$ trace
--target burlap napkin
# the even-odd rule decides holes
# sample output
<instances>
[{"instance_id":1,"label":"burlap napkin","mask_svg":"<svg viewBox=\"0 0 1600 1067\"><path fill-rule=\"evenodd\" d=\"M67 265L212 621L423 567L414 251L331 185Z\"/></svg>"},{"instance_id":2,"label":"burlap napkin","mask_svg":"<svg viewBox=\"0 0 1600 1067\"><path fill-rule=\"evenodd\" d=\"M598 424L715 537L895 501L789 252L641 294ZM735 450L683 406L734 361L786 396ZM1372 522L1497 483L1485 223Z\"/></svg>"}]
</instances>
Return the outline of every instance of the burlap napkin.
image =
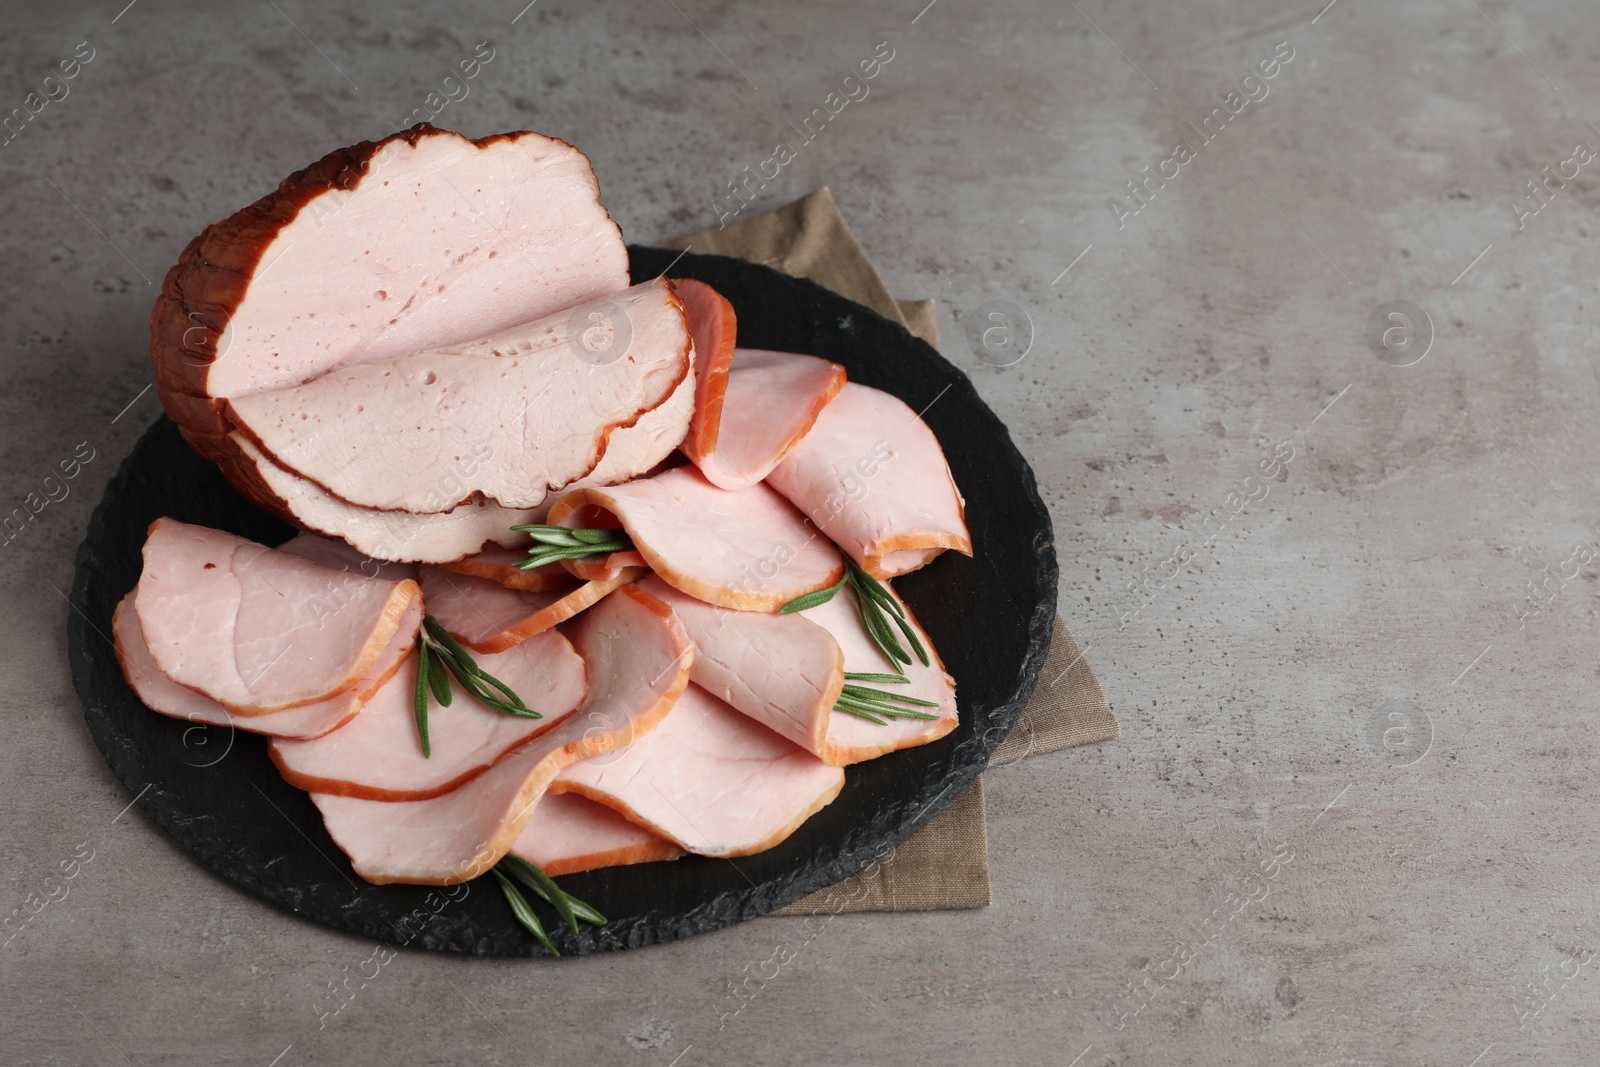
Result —
<instances>
[{"instance_id":1,"label":"burlap napkin","mask_svg":"<svg viewBox=\"0 0 1600 1067\"><path fill-rule=\"evenodd\" d=\"M818 283L899 322L937 348L938 342L936 306L933 300L903 301L894 297L850 229L828 189L823 188L772 212L663 243L663 247L743 258ZM841 912L929 910L985 907L991 902L983 786L981 776L925 827L864 872L772 913L776 915L836 914ZM1064 621L1055 618L1052 642L1037 688L1012 732L993 753L990 766L1010 763L1030 755L1115 738L1120 729L1096 677Z\"/></svg>"}]
</instances>

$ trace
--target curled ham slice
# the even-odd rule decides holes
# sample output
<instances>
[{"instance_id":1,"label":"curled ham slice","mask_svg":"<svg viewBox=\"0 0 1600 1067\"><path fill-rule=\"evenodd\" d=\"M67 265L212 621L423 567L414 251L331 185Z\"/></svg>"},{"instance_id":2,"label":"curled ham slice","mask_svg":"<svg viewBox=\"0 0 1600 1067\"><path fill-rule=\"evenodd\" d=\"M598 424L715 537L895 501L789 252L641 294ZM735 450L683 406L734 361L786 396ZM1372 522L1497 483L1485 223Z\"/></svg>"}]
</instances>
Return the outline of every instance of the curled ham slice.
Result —
<instances>
[{"instance_id":1,"label":"curled ham slice","mask_svg":"<svg viewBox=\"0 0 1600 1067\"><path fill-rule=\"evenodd\" d=\"M518 839L551 779L572 762L606 753L648 734L666 716L687 686L693 648L668 607L632 586L623 586L578 620L571 629L571 641L590 669L591 686L580 710L457 789L426 801L385 802L317 793L311 794L334 841L349 857L357 874L372 883L459 884L482 874L500 860Z\"/></svg>"},{"instance_id":2,"label":"curled ham slice","mask_svg":"<svg viewBox=\"0 0 1600 1067\"><path fill-rule=\"evenodd\" d=\"M325 700L356 685L374 666L397 635L414 640L416 622L403 630L412 603L422 595L415 581L359 577L219 531L161 518L153 523L143 550L144 566L133 601L152 659L171 680L206 695L236 715L257 715Z\"/></svg>"},{"instance_id":3,"label":"curled ham slice","mask_svg":"<svg viewBox=\"0 0 1600 1067\"><path fill-rule=\"evenodd\" d=\"M534 591L508 588L492 580L449 572L437 567L423 567L420 581L430 614L459 641L475 652L500 653L580 613L640 574L635 570L561 590Z\"/></svg>"},{"instance_id":4,"label":"curled ham slice","mask_svg":"<svg viewBox=\"0 0 1600 1067\"><path fill-rule=\"evenodd\" d=\"M555 795L547 793L537 802L531 817L510 852L534 864L552 877L600 868L682 858L684 850L647 829L633 823L611 809L573 793Z\"/></svg>"},{"instance_id":5,"label":"curled ham slice","mask_svg":"<svg viewBox=\"0 0 1600 1067\"><path fill-rule=\"evenodd\" d=\"M734 355L737 331L737 317L730 302L709 285L694 279L675 279L674 283L685 307L698 358L694 412L688 433L681 447L684 453L696 462L718 449L730 366Z\"/></svg>"},{"instance_id":6,"label":"curled ham slice","mask_svg":"<svg viewBox=\"0 0 1600 1067\"><path fill-rule=\"evenodd\" d=\"M643 560L668 584L701 600L735 609L773 611L796 597L831 585L843 575L843 563L833 546L807 528L801 515L777 493L761 483L735 493L715 487L690 465L614 487L579 489L562 495L550 508L549 523L573 527L595 524L626 529Z\"/></svg>"},{"instance_id":7,"label":"curled ham slice","mask_svg":"<svg viewBox=\"0 0 1600 1067\"><path fill-rule=\"evenodd\" d=\"M312 738L328 733L350 720L396 672L412 647L416 630L422 621L422 600L413 599L398 631L372 668L356 685L328 699L261 715L239 716L210 699L169 679L152 659L129 594L118 605L113 614L112 633L115 651L127 682L144 706L161 714L195 723L224 726L275 737Z\"/></svg>"},{"instance_id":8,"label":"curled ham slice","mask_svg":"<svg viewBox=\"0 0 1600 1067\"><path fill-rule=\"evenodd\" d=\"M691 457L710 482L727 490L743 489L763 480L810 430L821 413L847 383L844 367L813 356L752 349L735 350L726 383L726 398L721 411L720 432L712 451Z\"/></svg>"},{"instance_id":9,"label":"curled ham slice","mask_svg":"<svg viewBox=\"0 0 1600 1067\"><path fill-rule=\"evenodd\" d=\"M964 517L964 504L952 478L937 438L915 412L893 395L855 383L848 383L821 413L810 431L767 476L767 482L811 518L830 538L872 575L881 579L918 569L947 548L971 556L972 545Z\"/></svg>"},{"instance_id":10,"label":"curled ham slice","mask_svg":"<svg viewBox=\"0 0 1600 1067\"><path fill-rule=\"evenodd\" d=\"M572 575L557 562L526 570L517 567L518 563L527 558L527 549L490 546L475 554L462 559L441 564L443 569L470 576L489 580L511 589L534 591L571 590L577 584Z\"/></svg>"},{"instance_id":11,"label":"curled ham slice","mask_svg":"<svg viewBox=\"0 0 1600 1067\"><path fill-rule=\"evenodd\" d=\"M360 714L338 729L312 740L274 740L268 751L287 781L308 791L389 801L420 800L443 794L478 775L510 751L554 727L580 704L587 687L585 665L566 638L550 630L499 654L478 657L478 665L506 684L544 718L536 719L509 716L491 710L457 688L449 708L432 703L429 713L431 756L422 755L413 702L418 657L414 651L397 673L371 697Z\"/></svg>"},{"instance_id":12,"label":"curled ham slice","mask_svg":"<svg viewBox=\"0 0 1600 1067\"><path fill-rule=\"evenodd\" d=\"M691 683L664 722L617 753L571 765L556 776L551 793L577 792L616 810L692 853L734 858L762 851L782 842L811 815L833 800L843 786L844 774Z\"/></svg>"}]
</instances>

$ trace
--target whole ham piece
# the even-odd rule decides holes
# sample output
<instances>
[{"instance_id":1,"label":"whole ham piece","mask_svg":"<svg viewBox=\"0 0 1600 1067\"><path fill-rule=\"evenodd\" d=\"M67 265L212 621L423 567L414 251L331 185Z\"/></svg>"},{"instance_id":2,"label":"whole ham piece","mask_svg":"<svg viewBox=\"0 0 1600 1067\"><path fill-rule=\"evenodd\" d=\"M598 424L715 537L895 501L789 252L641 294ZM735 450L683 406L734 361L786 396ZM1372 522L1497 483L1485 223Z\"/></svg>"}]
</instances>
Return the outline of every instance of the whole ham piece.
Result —
<instances>
[{"instance_id":1,"label":"whole ham piece","mask_svg":"<svg viewBox=\"0 0 1600 1067\"><path fill-rule=\"evenodd\" d=\"M152 661L174 682L200 692L236 715L257 715L321 701L354 687L377 663L398 634L408 649L419 623L411 607L422 596L416 581L362 577L269 548L228 533L162 518L152 523L143 551L144 567L132 599Z\"/></svg>"}]
</instances>

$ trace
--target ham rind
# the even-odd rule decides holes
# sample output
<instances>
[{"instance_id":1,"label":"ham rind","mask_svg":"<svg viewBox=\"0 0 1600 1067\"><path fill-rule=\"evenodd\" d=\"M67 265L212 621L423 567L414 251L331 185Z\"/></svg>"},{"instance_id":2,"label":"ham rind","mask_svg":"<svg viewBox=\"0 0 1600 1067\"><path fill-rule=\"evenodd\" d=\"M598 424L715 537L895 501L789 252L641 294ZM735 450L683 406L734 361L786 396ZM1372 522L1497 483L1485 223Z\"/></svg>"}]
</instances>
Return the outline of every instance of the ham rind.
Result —
<instances>
[{"instance_id":1,"label":"ham rind","mask_svg":"<svg viewBox=\"0 0 1600 1067\"><path fill-rule=\"evenodd\" d=\"M763 480L809 432L821 413L847 383L844 367L813 356L752 349L737 349L733 355L721 417L721 430L713 452L691 457L710 482L724 489L739 490Z\"/></svg>"},{"instance_id":2,"label":"ham rind","mask_svg":"<svg viewBox=\"0 0 1600 1067\"><path fill-rule=\"evenodd\" d=\"M321 736L349 721L396 672L412 646L412 637L422 618L422 600L413 600L398 632L370 672L354 686L327 700L260 715L238 716L198 692L175 683L162 672L149 653L130 594L114 610L112 628L113 646L128 683L145 707L164 715L194 723L225 726L276 737L309 738Z\"/></svg>"},{"instance_id":3,"label":"ham rind","mask_svg":"<svg viewBox=\"0 0 1600 1067\"><path fill-rule=\"evenodd\" d=\"M970 556L973 548L964 516L964 505L936 436L910 408L891 394L850 382L820 414L811 430L767 477L767 483L790 500L869 573L881 579L915 570L948 548Z\"/></svg>"},{"instance_id":4,"label":"ham rind","mask_svg":"<svg viewBox=\"0 0 1600 1067\"><path fill-rule=\"evenodd\" d=\"M664 403L692 372L692 345L683 309L668 280L658 279L474 341L336 368L310 381L227 399L228 420L277 466L308 479L347 503L374 509L436 514L482 496L506 509L534 508L549 492L584 477L600 463L611 435ZM658 441L646 470L676 445Z\"/></svg>"},{"instance_id":5,"label":"ham rind","mask_svg":"<svg viewBox=\"0 0 1600 1067\"><path fill-rule=\"evenodd\" d=\"M520 568L516 565L528 557L527 548L509 548L498 546L490 546L475 554L459 560L440 564L444 569L470 576L490 580L511 589L535 591L571 590L578 584L572 575L557 562L526 570Z\"/></svg>"},{"instance_id":6,"label":"ham rind","mask_svg":"<svg viewBox=\"0 0 1600 1067\"><path fill-rule=\"evenodd\" d=\"M420 582L430 615L472 652L501 653L583 611L643 573L636 569L603 580L591 581L564 590L540 591L510 589L492 580L455 573L426 565L421 572Z\"/></svg>"},{"instance_id":7,"label":"ham rind","mask_svg":"<svg viewBox=\"0 0 1600 1067\"><path fill-rule=\"evenodd\" d=\"M695 854L734 858L762 851L782 842L811 815L833 800L843 786L844 774L695 685L690 685L664 722L614 755L573 764L558 774L550 789L554 793L576 792L605 805Z\"/></svg>"},{"instance_id":8,"label":"ham rind","mask_svg":"<svg viewBox=\"0 0 1600 1067\"><path fill-rule=\"evenodd\" d=\"M555 775L575 761L604 754L647 735L664 719L687 686L693 648L668 607L632 586L623 586L574 623L569 636L590 669L591 689L580 710L461 787L427 801L387 802L312 793L330 834L361 877L372 883L459 884L484 873L504 856L527 826L537 802Z\"/></svg>"},{"instance_id":9,"label":"ham rind","mask_svg":"<svg viewBox=\"0 0 1600 1067\"><path fill-rule=\"evenodd\" d=\"M319 564L361 577L382 578L393 581L417 578L417 568L411 564L377 560L362 553L343 540L309 532L303 532L277 547L278 551L291 553Z\"/></svg>"},{"instance_id":10,"label":"ham rind","mask_svg":"<svg viewBox=\"0 0 1600 1067\"><path fill-rule=\"evenodd\" d=\"M230 438L237 449L218 460L229 480L241 493L268 512L288 517L291 522L324 535L349 542L356 550L375 559L433 563L450 562L479 551L487 544L514 545L527 543L526 535L513 531L512 526L541 520L545 509L506 509L482 500L463 504L448 512L421 514L397 511L378 511L345 503L315 484L276 465L240 434Z\"/></svg>"},{"instance_id":11,"label":"ham rind","mask_svg":"<svg viewBox=\"0 0 1600 1067\"><path fill-rule=\"evenodd\" d=\"M571 145L535 133L517 132L472 140L422 124L394 136L341 149L286 179L269 195L209 228L190 244L167 276L152 314L152 358L162 402L195 448L213 459L230 450L216 400L295 384L352 363L386 359L479 337L624 289L629 284L626 247L603 206L589 161Z\"/></svg>"},{"instance_id":12,"label":"ham rind","mask_svg":"<svg viewBox=\"0 0 1600 1067\"><path fill-rule=\"evenodd\" d=\"M739 611L718 607L679 592L653 575L639 582L640 588L671 606L697 649L691 678L693 683L816 756L825 757L830 716L844 684L844 656L837 641L827 629L802 615Z\"/></svg>"},{"instance_id":13,"label":"ham rind","mask_svg":"<svg viewBox=\"0 0 1600 1067\"><path fill-rule=\"evenodd\" d=\"M541 713L541 719L508 716L484 706L457 687L449 708L430 701L429 720L431 755L422 754L413 705L418 656L413 652L399 671L367 703L361 714L335 731L309 741L274 740L268 752L287 781L307 791L387 801L420 800L442 795L478 775L512 750L556 726L581 703L587 687L586 666L565 637L551 630L500 654L478 657L478 666L512 688L528 706Z\"/></svg>"},{"instance_id":14,"label":"ham rind","mask_svg":"<svg viewBox=\"0 0 1600 1067\"><path fill-rule=\"evenodd\" d=\"M940 739L952 731L958 723L953 679L947 674L930 639L892 589L888 590L901 604L930 657L929 667L915 661L903 669L909 684L857 683L887 692L937 702L937 709L918 706L915 710L939 716L936 720L897 718L880 725L837 710L829 717L823 760L832 765L843 766ZM893 667L868 636L860 620L853 592L847 585L828 602L798 614L828 630L843 651L845 671L853 673L891 673Z\"/></svg>"},{"instance_id":15,"label":"ham rind","mask_svg":"<svg viewBox=\"0 0 1600 1067\"><path fill-rule=\"evenodd\" d=\"M576 794L546 794L539 799L529 821L510 850L512 854L533 863L551 877L608 867L682 858L684 850L608 808Z\"/></svg>"},{"instance_id":16,"label":"ham rind","mask_svg":"<svg viewBox=\"0 0 1600 1067\"><path fill-rule=\"evenodd\" d=\"M734 356L737 331L737 317L730 302L709 285L694 279L674 279L679 296L684 302L698 357L694 415L687 436L681 446L682 451L696 462L718 449L730 364Z\"/></svg>"},{"instance_id":17,"label":"ham rind","mask_svg":"<svg viewBox=\"0 0 1600 1067\"><path fill-rule=\"evenodd\" d=\"M325 700L356 685L373 667L397 634L414 639L415 622L409 632L401 630L411 605L421 595L416 581L357 577L223 532L161 518L152 523L143 551L144 566L133 601L152 658L167 677L214 700L236 715L257 715Z\"/></svg>"},{"instance_id":18,"label":"ham rind","mask_svg":"<svg viewBox=\"0 0 1600 1067\"><path fill-rule=\"evenodd\" d=\"M796 597L834 584L843 574L843 561L832 545L807 528L802 516L776 492L761 484L734 493L714 487L691 465L614 487L579 489L562 495L550 508L549 523L568 526L595 525L625 528L646 563L669 584L690 595L728 608L772 612Z\"/></svg>"}]
</instances>

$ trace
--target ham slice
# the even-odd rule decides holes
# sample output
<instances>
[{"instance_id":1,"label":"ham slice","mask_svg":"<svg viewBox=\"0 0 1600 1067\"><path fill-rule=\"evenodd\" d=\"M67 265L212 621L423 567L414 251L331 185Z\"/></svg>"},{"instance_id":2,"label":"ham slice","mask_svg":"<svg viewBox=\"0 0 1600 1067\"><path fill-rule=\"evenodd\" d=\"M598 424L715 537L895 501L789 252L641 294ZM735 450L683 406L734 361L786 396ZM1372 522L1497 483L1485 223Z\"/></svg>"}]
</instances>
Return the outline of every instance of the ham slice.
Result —
<instances>
[{"instance_id":1,"label":"ham slice","mask_svg":"<svg viewBox=\"0 0 1600 1067\"><path fill-rule=\"evenodd\" d=\"M855 383L848 383L817 418L814 427L767 476L767 482L808 515L830 538L872 575L881 579L918 569L947 548L971 556L972 545L964 517L964 503L952 478L937 438L915 412L893 395Z\"/></svg>"},{"instance_id":2,"label":"ham slice","mask_svg":"<svg viewBox=\"0 0 1600 1067\"><path fill-rule=\"evenodd\" d=\"M614 487L578 489L562 495L550 508L549 523L574 527L589 524L626 529L646 563L669 584L700 600L742 610L774 611L796 597L831 585L843 575L843 563L833 546L806 527L803 517L775 491L761 484L734 493L715 487L690 465Z\"/></svg>"},{"instance_id":3,"label":"ham slice","mask_svg":"<svg viewBox=\"0 0 1600 1067\"><path fill-rule=\"evenodd\" d=\"M387 802L312 793L328 830L360 876L372 883L460 884L482 874L499 861L519 838L550 781L571 762L606 753L648 734L667 715L687 685L693 648L668 607L632 586L623 586L574 623L569 636L590 669L591 686L580 710L462 786L428 801Z\"/></svg>"},{"instance_id":4,"label":"ham slice","mask_svg":"<svg viewBox=\"0 0 1600 1067\"><path fill-rule=\"evenodd\" d=\"M695 279L676 279L674 283L685 306L698 357L694 416L681 450L695 462L717 450L730 368L736 345L737 319L732 305L712 287Z\"/></svg>"},{"instance_id":5,"label":"ham slice","mask_svg":"<svg viewBox=\"0 0 1600 1067\"><path fill-rule=\"evenodd\" d=\"M734 858L762 851L782 842L812 814L833 800L843 786L844 774L694 685L690 685L664 722L614 755L573 764L558 774L550 788L553 793L577 792L612 808L692 853Z\"/></svg>"},{"instance_id":6,"label":"ham slice","mask_svg":"<svg viewBox=\"0 0 1600 1067\"><path fill-rule=\"evenodd\" d=\"M607 579L591 581L564 590L540 591L510 589L492 580L454 573L440 568L424 566L420 581L430 613L451 635L474 652L500 653L582 612L642 573L636 569Z\"/></svg>"},{"instance_id":7,"label":"ham slice","mask_svg":"<svg viewBox=\"0 0 1600 1067\"><path fill-rule=\"evenodd\" d=\"M653 575L638 584L671 607L697 650L690 679L698 686L811 753L823 757L828 752L827 737L830 715L844 683L844 657L838 642L826 628L802 615L739 611L717 607L680 592Z\"/></svg>"},{"instance_id":8,"label":"ham slice","mask_svg":"<svg viewBox=\"0 0 1600 1067\"><path fill-rule=\"evenodd\" d=\"M151 353L162 402L193 445L212 459L231 449L217 399L295 385L352 363L382 360L481 337L627 287L627 254L619 231L598 201L598 184L584 155L564 142L525 131L472 140L422 124L388 138L341 149L283 181L270 195L209 228L189 245L167 276L152 314Z\"/></svg>"},{"instance_id":9,"label":"ham slice","mask_svg":"<svg viewBox=\"0 0 1600 1067\"><path fill-rule=\"evenodd\" d=\"M362 553L343 540L309 532L303 532L277 547L278 551L294 554L316 563L362 577L383 578L392 581L407 579L416 580L417 568L411 564L377 560Z\"/></svg>"},{"instance_id":10,"label":"ham slice","mask_svg":"<svg viewBox=\"0 0 1600 1067\"><path fill-rule=\"evenodd\" d=\"M536 804L531 817L510 852L532 863L551 877L608 867L682 858L684 850L608 808L573 793L543 795Z\"/></svg>"},{"instance_id":11,"label":"ham slice","mask_svg":"<svg viewBox=\"0 0 1600 1067\"><path fill-rule=\"evenodd\" d=\"M739 490L763 480L810 430L821 413L847 383L844 367L813 356L752 349L739 349L733 353L721 415L720 432L713 451L691 457L710 482L724 489Z\"/></svg>"},{"instance_id":12,"label":"ham slice","mask_svg":"<svg viewBox=\"0 0 1600 1067\"><path fill-rule=\"evenodd\" d=\"M692 346L681 302L666 279L660 279L474 341L339 367L305 382L228 398L228 419L279 467L308 479L343 501L367 508L437 514L481 496L507 509L539 506L548 492L584 477L601 462L610 434L664 403L692 372ZM647 469L670 452L677 442L658 440L637 455Z\"/></svg>"},{"instance_id":13,"label":"ham slice","mask_svg":"<svg viewBox=\"0 0 1600 1067\"><path fill-rule=\"evenodd\" d=\"M415 581L356 577L285 552L278 552L231 534L162 518L153 522L143 550L144 566L133 600L152 660L173 681L204 694L237 715L256 715L324 700L356 685L374 666L397 635L414 639L416 622L401 630L420 591Z\"/></svg>"},{"instance_id":14,"label":"ham slice","mask_svg":"<svg viewBox=\"0 0 1600 1067\"><path fill-rule=\"evenodd\" d=\"M371 670L354 686L326 700L261 715L247 716L232 715L226 708L195 691L174 682L163 673L150 655L130 593L114 610L112 629L114 648L128 683L145 707L159 713L196 723L223 726L276 737L303 738L319 737L349 721L396 672L412 647L414 634L422 619L422 600L412 600L400 628Z\"/></svg>"},{"instance_id":15,"label":"ham slice","mask_svg":"<svg viewBox=\"0 0 1600 1067\"><path fill-rule=\"evenodd\" d=\"M500 546L491 546L460 560L440 564L444 569L470 576L490 580L511 589L535 591L570 590L577 584L572 574L556 562L527 570L520 569L516 565L527 558L527 548L508 548Z\"/></svg>"},{"instance_id":16,"label":"ham slice","mask_svg":"<svg viewBox=\"0 0 1600 1067\"><path fill-rule=\"evenodd\" d=\"M489 709L456 687L451 706L442 707L433 702L429 712L431 756L423 757L415 721L413 698L418 658L414 651L402 668L369 700L361 714L338 729L313 740L274 740L268 751L287 781L307 791L387 801L420 800L443 794L478 775L510 751L549 730L579 706L587 686L585 665L566 638L551 630L502 653L478 657L480 667L512 688L542 719L512 717Z\"/></svg>"}]
</instances>

